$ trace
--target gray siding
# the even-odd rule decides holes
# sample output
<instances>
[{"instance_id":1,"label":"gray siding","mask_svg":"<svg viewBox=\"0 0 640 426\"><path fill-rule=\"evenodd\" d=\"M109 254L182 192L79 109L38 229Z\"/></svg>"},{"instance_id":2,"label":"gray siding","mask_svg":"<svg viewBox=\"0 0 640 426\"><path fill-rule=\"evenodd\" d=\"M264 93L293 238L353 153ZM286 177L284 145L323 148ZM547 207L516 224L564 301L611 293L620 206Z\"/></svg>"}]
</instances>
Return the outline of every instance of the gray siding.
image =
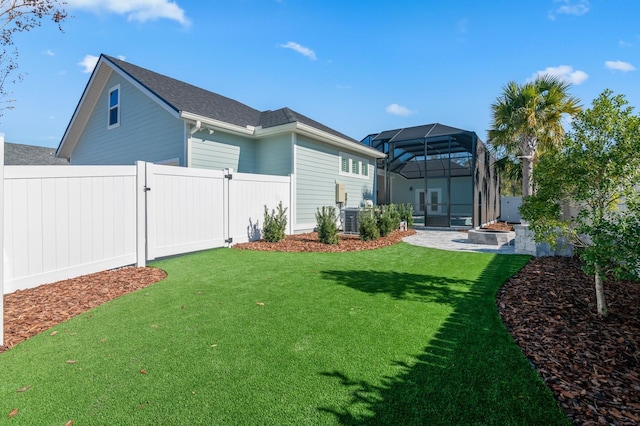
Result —
<instances>
[{"instance_id":1,"label":"gray siding","mask_svg":"<svg viewBox=\"0 0 640 426\"><path fill-rule=\"evenodd\" d=\"M286 134L260 139L256 144L256 153L257 173L264 174L287 176L293 172L291 169L292 159L292 155L291 134Z\"/></svg>"},{"instance_id":2,"label":"gray siding","mask_svg":"<svg viewBox=\"0 0 640 426\"><path fill-rule=\"evenodd\" d=\"M179 157L180 165L186 165L184 157L185 148L184 125L182 120L175 118L167 111L117 74L112 73L73 152L70 164L132 164L138 160L157 162ZM110 88L120 83L120 126L109 130L107 126L108 114L108 95Z\"/></svg>"},{"instance_id":3,"label":"gray siding","mask_svg":"<svg viewBox=\"0 0 640 426\"><path fill-rule=\"evenodd\" d=\"M315 215L318 208L324 206L336 206L335 197L336 183L344 183L347 196L347 207L359 207L364 198L372 198L374 168L372 166L374 160L369 160L369 178L359 178L340 175L339 150L309 139L298 137L296 155L296 224L315 224Z\"/></svg>"},{"instance_id":4,"label":"gray siding","mask_svg":"<svg viewBox=\"0 0 640 426\"><path fill-rule=\"evenodd\" d=\"M243 173L257 173L255 162L256 142L250 139L239 136L224 133L217 131L210 135L206 132L197 132L192 139L191 147L192 167L219 170L227 168L231 168L235 171Z\"/></svg>"}]
</instances>

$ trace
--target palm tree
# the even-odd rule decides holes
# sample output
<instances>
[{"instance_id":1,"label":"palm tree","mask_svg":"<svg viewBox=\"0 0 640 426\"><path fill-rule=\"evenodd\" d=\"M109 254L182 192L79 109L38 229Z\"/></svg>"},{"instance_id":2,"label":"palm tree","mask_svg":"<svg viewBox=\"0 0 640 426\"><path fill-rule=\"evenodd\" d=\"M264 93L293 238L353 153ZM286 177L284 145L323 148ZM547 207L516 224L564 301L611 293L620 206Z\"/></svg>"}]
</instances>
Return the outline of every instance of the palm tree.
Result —
<instances>
[{"instance_id":1,"label":"palm tree","mask_svg":"<svg viewBox=\"0 0 640 426\"><path fill-rule=\"evenodd\" d=\"M504 86L502 95L491 105L492 115L492 121L491 128L488 133L490 143L496 148L502 148L511 159L518 158L522 165L522 193L523 197L531 195L533 191L532 181L533 167L536 157L540 155L546 150L560 146L564 136L564 130L562 126L562 119L564 115L572 116L581 110L578 99L567 94L571 85L553 76L546 75L537 77L534 81L519 85L513 81Z\"/></svg>"}]
</instances>

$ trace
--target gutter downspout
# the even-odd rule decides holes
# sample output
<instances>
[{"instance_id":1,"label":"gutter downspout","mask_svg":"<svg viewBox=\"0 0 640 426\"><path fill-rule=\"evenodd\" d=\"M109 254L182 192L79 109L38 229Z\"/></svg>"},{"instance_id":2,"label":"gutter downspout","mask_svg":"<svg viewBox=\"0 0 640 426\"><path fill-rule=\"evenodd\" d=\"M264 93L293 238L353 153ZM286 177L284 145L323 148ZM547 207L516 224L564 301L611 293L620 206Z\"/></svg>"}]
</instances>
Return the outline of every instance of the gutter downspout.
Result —
<instances>
[{"instance_id":1,"label":"gutter downspout","mask_svg":"<svg viewBox=\"0 0 640 426\"><path fill-rule=\"evenodd\" d=\"M185 165L187 167L191 167L192 159L192 139L193 135L202 129L202 124L200 120L196 120L192 127L188 130L188 134L186 142Z\"/></svg>"},{"instance_id":2,"label":"gutter downspout","mask_svg":"<svg viewBox=\"0 0 640 426\"><path fill-rule=\"evenodd\" d=\"M197 132L202 129L202 124L200 120L196 120L195 124L193 125L189 131L189 137L191 137Z\"/></svg>"}]
</instances>

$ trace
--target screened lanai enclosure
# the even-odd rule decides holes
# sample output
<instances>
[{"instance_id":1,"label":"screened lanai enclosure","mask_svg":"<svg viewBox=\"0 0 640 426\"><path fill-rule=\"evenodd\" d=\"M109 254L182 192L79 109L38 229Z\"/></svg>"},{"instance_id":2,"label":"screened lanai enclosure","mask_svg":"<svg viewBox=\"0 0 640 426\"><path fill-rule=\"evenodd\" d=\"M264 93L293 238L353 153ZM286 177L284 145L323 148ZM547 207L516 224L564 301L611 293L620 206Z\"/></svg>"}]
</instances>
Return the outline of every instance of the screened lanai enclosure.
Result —
<instances>
[{"instance_id":1,"label":"screened lanai enclosure","mask_svg":"<svg viewBox=\"0 0 640 426\"><path fill-rule=\"evenodd\" d=\"M401 129L389 130L367 136L361 142L386 154L387 158L378 160L376 178L376 203L381 204L412 204L417 225L424 219L425 226L444 227L477 227L497 219L500 214L499 179L492 166L494 159L475 133L435 123Z\"/></svg>"}]
</instances>

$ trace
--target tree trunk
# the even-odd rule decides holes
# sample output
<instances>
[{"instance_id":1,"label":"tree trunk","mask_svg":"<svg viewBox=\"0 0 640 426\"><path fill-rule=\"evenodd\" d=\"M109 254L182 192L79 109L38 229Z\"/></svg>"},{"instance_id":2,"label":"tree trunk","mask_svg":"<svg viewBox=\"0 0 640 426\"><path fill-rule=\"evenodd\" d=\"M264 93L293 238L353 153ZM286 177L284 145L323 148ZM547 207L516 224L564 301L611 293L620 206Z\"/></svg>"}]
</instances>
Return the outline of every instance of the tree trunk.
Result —
<instances>
[{"instance_id":1,"label":"tree trunk","mask_svg":"<svg viewBox=\"0 0 640 426\"><path fill-rule=\"evenodd\" d=\"M607 317L608 312L605 298L603 277L602 276L602 271L600 266L596 266L595 277L595 285L597 306L597 310L598 314L602 317Z\"/></svg>"},{"instance_id":2,"label":"tree trunk","mask_svg":"<svg viewBox=\"0 0 640 426\"><path fill-rule=\"evenodd\" d=\"M533 187L532 183L533 167L533 162L531 158L527 156L521 157L523 170L522 181L522 194L523 198L532 195L532 191Z\"/></svg>"}]
</instances>

